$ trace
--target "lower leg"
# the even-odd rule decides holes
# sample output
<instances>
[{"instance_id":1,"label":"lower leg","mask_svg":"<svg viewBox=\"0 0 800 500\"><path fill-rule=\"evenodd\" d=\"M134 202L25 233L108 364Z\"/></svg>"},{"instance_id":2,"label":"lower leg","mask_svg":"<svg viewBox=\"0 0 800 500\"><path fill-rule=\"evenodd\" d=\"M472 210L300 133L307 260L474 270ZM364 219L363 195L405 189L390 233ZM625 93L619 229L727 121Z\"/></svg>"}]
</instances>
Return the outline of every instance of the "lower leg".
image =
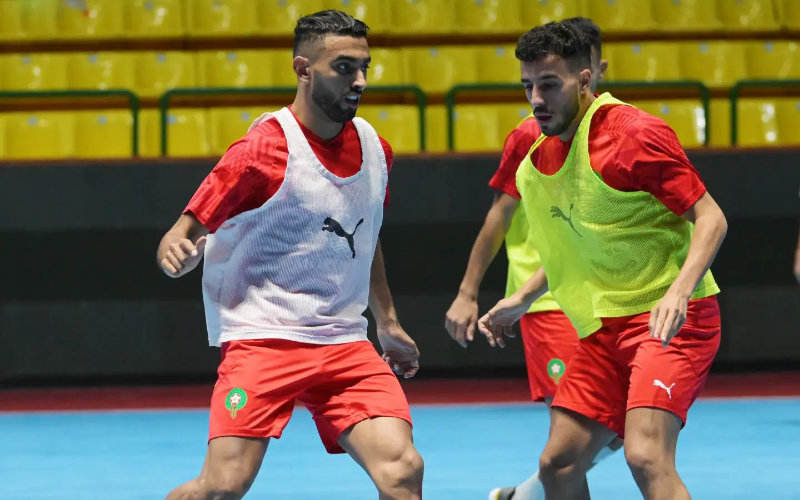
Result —
<instances>
[{"instance_id":1,"label":"lower leg","mask_svg":"<svg viewBox=\"0 0 800 500\"><path fill-rule=\"evenodd\" d=\"M540 458L539 476L545 490L547 499L579 500L590 499L586 475L599 451L610 443L615 437L613 432L603 425L584 416L566 409L558 408L551 408L551 426L549 439Z\"/></svg>"},{"instance_id":2,"label":"lower leg","mask_svg":"<svg viewBox=\"0 0 800 500\"><path fill-rule=\"evenodd\" d=\"M625 456L634 478L644 498L648 500L687 500L691 498L687 489L677 472L675 464L675 454L678 434L683 423L677 416L669 412L654 408L635 408L627 412L626 423Z\"/></svg>"},{"instance_id":3,"label":"lower leg","mask_svg":"<svg viewBox=\"0 0 800 500\"><path fill-rule=\"evenodd\" d=\"M405 420L392 417L377 417L361 421L343 433L339 440L341 446L369 475L378 490L380 499L393 500L420 500L422 496L422 484L424 465L421 457L413 445L411 427Z\"/></svg>"},{"instance_id":4,"label":"lower leg","mask_svg":"<svg viewBox=\"0 0 800 500\"><path fill-rule=\"evenodd\" d=\"M210 441L205 463L198 477L176 488L167 495L166 500L240 500L249 489L256 476L259 469L268 445L268 439L261 439L234 437L220 437Z\"/></svg>"}]
</instances>

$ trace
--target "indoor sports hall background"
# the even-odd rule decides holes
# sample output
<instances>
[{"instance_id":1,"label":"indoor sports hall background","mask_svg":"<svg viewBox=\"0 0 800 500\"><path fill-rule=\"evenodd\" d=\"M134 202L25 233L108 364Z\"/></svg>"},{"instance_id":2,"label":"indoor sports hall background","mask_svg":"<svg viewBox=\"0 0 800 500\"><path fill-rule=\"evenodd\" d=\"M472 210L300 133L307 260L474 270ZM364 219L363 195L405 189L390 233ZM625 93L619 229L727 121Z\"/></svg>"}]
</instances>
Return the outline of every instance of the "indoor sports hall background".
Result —
<instances>
[{"instance_id":1,"label":"indoor sports hall background","mask_svg":"<svg viewBox=\"0 0 800 500\"><path fill-rule=\"evenodd\" d=\"M199 471L209 390L219 353L206 345L199 272L177 281L164 277L155 264L156 245L217 159L259 114L291 103L295 82L291 70L291 33L297 17L326 8L343 9L369 24L372 62L360 112L392 145L397 154L382 237L389 281L402 323L422 349L420 379L405 383L417 418L427 465L431 499L485 498L485 489L522 479L531 471L548 429L543 409L526 402L521 342L511 340L506 350L491 350L480 338L465 351L449 339L443 327L445 311L455 296L472 243L493 196L486 183L497 166L505 136L530 110L521 87L514 49L518 36L537 24L579 15L591 18L603 29L603 54L610 66L599 88L665 119L675 130L728 219L729 232L712 269L722 288L723 340L705 397L690 416L683 461L695 470L701 498L800 498L800 479L788 472L800 468L800 287L792 274L800 217L800 0L0 0L0 434L0 498L155 498ZM253 498L320 498L317 470L308 466L308 455L325 460L301 413L270 456ZM636 498L636 489L618 456L589 478L598 481L597 499ZM371 489L355 466L334 460L326 465L347 479L329 498L371 498ZM482 287L481 305L488 308L504 291L505 263L501 255L491 267ZM148 486L132 480L126 471L154 479ZM465 434L449 436L448 429L460 426ZM43 473L53 480L36 486Z\"/></svg>"}]
</instances>

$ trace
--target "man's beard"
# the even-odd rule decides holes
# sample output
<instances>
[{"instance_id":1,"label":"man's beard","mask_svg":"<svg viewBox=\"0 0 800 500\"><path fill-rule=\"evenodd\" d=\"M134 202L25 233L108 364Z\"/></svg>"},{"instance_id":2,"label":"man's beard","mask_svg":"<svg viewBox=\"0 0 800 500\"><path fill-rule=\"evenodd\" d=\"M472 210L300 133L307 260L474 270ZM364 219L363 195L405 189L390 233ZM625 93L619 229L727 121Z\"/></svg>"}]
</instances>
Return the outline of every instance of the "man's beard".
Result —
<instances>
[{"instance_id":1,"label":"man's beard","mask_svg":"<svg viewBox=\"0 0 800 500\"><path fill-rule=\"evenodd\" d=\"M313 101L326 115L331 120L338 123L344 123L353 119L356 113L356 109L347 108L343 109L340 103L340 99L327 89L315 81L312 87L311 97Z\"/></svg>"},{"instance_id":2,"label":"man's beard","mask_svg":"<svg viewBox=\"0 0 800 500\"><path fill-rule=\"evenodd\" d=\"M542 130L542 134L549 136L558 136L565 132L571 125L574 119L577 115L580 109L579 100L576 98L569 107L569 111L563 115L563 122L559 123L551 124L547 127L547 131Z\"/></svg>"}]
</instances>

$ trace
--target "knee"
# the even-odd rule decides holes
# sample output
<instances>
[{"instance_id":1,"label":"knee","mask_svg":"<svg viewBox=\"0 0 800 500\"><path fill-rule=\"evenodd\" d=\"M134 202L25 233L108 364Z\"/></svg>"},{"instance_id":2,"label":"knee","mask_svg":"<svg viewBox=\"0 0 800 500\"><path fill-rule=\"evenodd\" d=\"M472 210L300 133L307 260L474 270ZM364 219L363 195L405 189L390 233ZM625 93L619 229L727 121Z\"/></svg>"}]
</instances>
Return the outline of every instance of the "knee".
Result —
<instances>
[{"instance_id":1,"label":"knee","mask_svg":"<svg viewBox=\"0 0 800 500\"><path fill-rule=\"evenodd\" d=\"M216 500L238 500L244 497L251 485L252 481L237 474L231 474L219 475L213 478L204 478L200 482L205 498Z\"/></svg>"},{"instance_id":2,"label":"knee","mask_svg":"<svg viewBox=\"0 0 800 500\"><path fill-rule=\"evenodd\" d=\"M625 459L631 471L636 477L645 478L651 477L668 472L674 467L662 451L657 446L653 446L649 443L632 441L625 444Z\"/></svg>"},{"instance_id":3,"label":"knee","mask_svg":"<svg viewBox=\"0 0 800 500\"><path fill-rule=\"evenodd\" d=\"M539 468L540 480L544 483L557 481L561 477L574 471L576 467L577 460L571 454L555 452L549 449L545 448L539 459Z\"/></svg>"},{"instance_id":4,"label":"knee","mask_svg":"<svg viewBox=\"0 0 800 500\"><path fill-rule=\"evenodd\" d=\"M375 478L380 489L388 491L403 491L420 492L424 469L424 464L422 458L415 448L411 447L395 458L384 463L379 467Z\"/></svg>"}]
</instances>

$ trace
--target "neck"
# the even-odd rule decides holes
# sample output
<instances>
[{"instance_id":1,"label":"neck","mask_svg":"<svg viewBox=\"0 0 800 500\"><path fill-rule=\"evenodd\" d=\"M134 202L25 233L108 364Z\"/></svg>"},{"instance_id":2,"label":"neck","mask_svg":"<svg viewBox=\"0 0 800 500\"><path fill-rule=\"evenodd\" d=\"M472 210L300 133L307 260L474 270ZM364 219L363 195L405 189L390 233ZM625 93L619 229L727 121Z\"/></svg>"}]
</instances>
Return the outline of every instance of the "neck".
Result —
<instances>
[{"instance_id":1,"label":"neck","mask_svg":"<svg viewBox=\"0 0 800 500\"><path fill-rule=\"evenodd\" d=\"M561 141L566 142L572 140L581 122L587 111L594 101L596 99L593 93L589 92L589 93L579 95L579 110L567 130L558 136Z\"/></svg>"},{"instance_id":2,"label":"neck","mask_svg":"<svg viewBox=\"0 0 800 500\"><path fill-rule=\"evenodd\" d=\"M342 130L343 124L338 122L332 121L312 100L310 94L300 87L292 104L292 110L297 119L307 128L323 140L328 140L337 136Z\"/></svg>"}]
</instances>

